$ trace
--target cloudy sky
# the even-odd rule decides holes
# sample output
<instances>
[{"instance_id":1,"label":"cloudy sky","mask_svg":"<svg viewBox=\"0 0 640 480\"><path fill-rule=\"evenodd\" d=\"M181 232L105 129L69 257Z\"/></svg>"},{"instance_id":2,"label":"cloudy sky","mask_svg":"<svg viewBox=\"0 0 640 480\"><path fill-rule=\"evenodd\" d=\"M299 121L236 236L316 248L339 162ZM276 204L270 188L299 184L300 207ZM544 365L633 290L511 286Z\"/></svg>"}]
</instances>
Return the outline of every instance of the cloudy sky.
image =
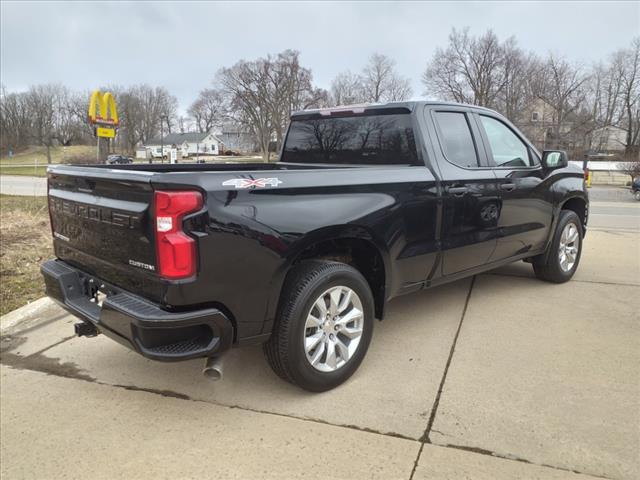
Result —
<instances>
[{"instance_id":1,"label":"cloudy sky","mask_svg":"<svg viewBox=\"0 0 640 480\"><path fill-rule=\"evenodd\" d=\"M235 2L231 3L183 2L7 2L1 2L1 82L9 91L22 90L35 83L60 82L74 89L91 89L101 85L145 83L164 86L179 99L181 108L185 110L201 88L208 86L219 68L231 65L240 59L251 59L290 48L299 50L304 65L312 69L316 84L328 88L335 74L346 69L359 70L372 52L381 52L396 60L399 72L411 78L416 98L422 94L420 76L437 46L444 46L451 28L469 27L474 34L492 28L501 39L514 35L522 48L542 54L552 51L586 65L604 58L613 51L628 45L633 37L640 34L640 2L475 2L404 3L364 2Z\"/></svg>"}]
</instances>

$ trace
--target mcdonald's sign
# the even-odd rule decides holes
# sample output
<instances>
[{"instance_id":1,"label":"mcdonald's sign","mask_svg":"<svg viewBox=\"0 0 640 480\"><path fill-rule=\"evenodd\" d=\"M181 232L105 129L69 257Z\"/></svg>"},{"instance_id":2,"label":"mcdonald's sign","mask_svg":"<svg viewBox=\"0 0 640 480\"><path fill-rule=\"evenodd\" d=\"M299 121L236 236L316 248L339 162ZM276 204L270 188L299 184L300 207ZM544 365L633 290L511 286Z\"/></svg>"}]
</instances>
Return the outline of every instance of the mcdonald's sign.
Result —
<instances>
[{"instance_id":1,"label":"mcdonald's sign","mask_svg":"<svg viewBox=\"0 0 640 480\"><path fill-rule=\"evenodd\" d=\"M114 95L110 92L102 92L96 89L91 95L89 105L88 114L89 122L96 126L96 135L102 137L113 138L115 135L115 128L119 123Z\"/></svg>"}]
</instances>

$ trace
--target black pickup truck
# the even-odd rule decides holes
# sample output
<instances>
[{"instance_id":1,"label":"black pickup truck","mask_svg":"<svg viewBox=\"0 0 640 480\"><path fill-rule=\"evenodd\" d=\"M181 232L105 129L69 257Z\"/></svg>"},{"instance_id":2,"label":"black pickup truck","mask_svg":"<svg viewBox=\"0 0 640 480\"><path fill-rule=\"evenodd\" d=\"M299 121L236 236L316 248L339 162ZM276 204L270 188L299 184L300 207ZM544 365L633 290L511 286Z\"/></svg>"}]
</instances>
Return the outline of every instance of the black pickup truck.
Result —
<instances>
[{"instance_id":1,"label":"black pickup truck","mask_svg":"<svg viewBox=\"0 0 640 480\"><path fill-rule=\"evenodd\" d=\"M405 102L294 113L278 163L91 166L53 166L48 169L49 206L56 258L42 265L47 293L83 321L75 325L78 335L104 334L151 359L169 361L206 357L209 374L219 373L214 360L231 347L262 343L270 366L281 378L312 391L324 391L342 383L359 367L371 341L375 318L383 319L386 303L393 297L446 283L520 260L531 262L538 278L553 282L569 281L578 267L588 216L588 200L582 170L569 166L564 151L546 151L541 155L507 119L489 109L457 104L426 102Z\"/></svg>"}]
</instances>

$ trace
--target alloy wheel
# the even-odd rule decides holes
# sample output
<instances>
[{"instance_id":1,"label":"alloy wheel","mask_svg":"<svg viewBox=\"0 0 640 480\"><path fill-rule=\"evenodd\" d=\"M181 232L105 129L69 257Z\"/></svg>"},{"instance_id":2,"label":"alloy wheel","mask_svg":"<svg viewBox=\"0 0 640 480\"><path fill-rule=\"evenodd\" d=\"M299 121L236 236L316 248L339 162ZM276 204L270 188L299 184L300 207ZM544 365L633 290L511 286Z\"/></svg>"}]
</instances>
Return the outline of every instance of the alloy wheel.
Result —
<instances>
[{"instance_id":1,"label":"alloy wheel","mask_svg":"<svg viewBox=\"0 0 640 480\"><path fill-rule=\"evenodd\" d=\"M362 337L364 325L364 315L362 303L356 292L345 286L336 286L327 290L316 299L307 315L304 332L304 346L307 359L314 369L324 372L332 372L339 369L348 363L355 353Z\"/></svg>"}]
</instances>

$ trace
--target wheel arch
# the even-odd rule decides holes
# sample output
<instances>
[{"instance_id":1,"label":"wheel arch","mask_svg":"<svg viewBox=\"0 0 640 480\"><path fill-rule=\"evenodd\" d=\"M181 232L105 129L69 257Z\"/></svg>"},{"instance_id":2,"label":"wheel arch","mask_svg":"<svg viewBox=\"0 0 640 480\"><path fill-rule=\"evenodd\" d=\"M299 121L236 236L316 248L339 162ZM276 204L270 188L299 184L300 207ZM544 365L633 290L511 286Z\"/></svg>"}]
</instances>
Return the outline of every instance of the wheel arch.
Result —
<instances>
[{"instance_id":1,"label":"wheel arch","mask_svg":"<svg viewBox=\"0 0 640 480\"><path fill-rule=\"evenodd\" d=\"M580 196L573 196L564 200L560 205L559 210L570 210L576 213L580 219L582 224L583 230L583 237L586 233L586 229L588 218L588 202L584 197Z\"/></svg>"},{"instance_id":2,"label":"wheel arch","mask_svg":"<svg viewBox=\"0 0 640 480\"><path fill-rule=\"evenodd\" d=\"M370 287L374 300L376 318L382 319L384 315L384 309L391 279L391 270L388 252L383 243L375 238L367 229L350 225L346 225L342 227L331 227L317 230L306 235L291 248L284 262L276 274L272 283L265 325L265 333L270 332L273 326L281 294L282 287L287 276L293 267L302 261L310 259L322 259L338 261L351 265L359 271L367 281Z\"/></svg>"},{"instance_id":3,"label":"wheel arch","mask_svg":"<svg viewBox=\"0 0 640 480\"><path fill-rule=\"evenodd\" d=\"M582 232L583 238L586 234L586 229L588 218L588 199L585 194L580 194L576 195L571 195L564 198L557 203L557 209L555 212L547 243L543 254L541 254L541 258L545 261L548 259L549 251L559 218L562 210L570 210L577 214L581 221L582 225Z\"/></svg>"}]
</instances>

